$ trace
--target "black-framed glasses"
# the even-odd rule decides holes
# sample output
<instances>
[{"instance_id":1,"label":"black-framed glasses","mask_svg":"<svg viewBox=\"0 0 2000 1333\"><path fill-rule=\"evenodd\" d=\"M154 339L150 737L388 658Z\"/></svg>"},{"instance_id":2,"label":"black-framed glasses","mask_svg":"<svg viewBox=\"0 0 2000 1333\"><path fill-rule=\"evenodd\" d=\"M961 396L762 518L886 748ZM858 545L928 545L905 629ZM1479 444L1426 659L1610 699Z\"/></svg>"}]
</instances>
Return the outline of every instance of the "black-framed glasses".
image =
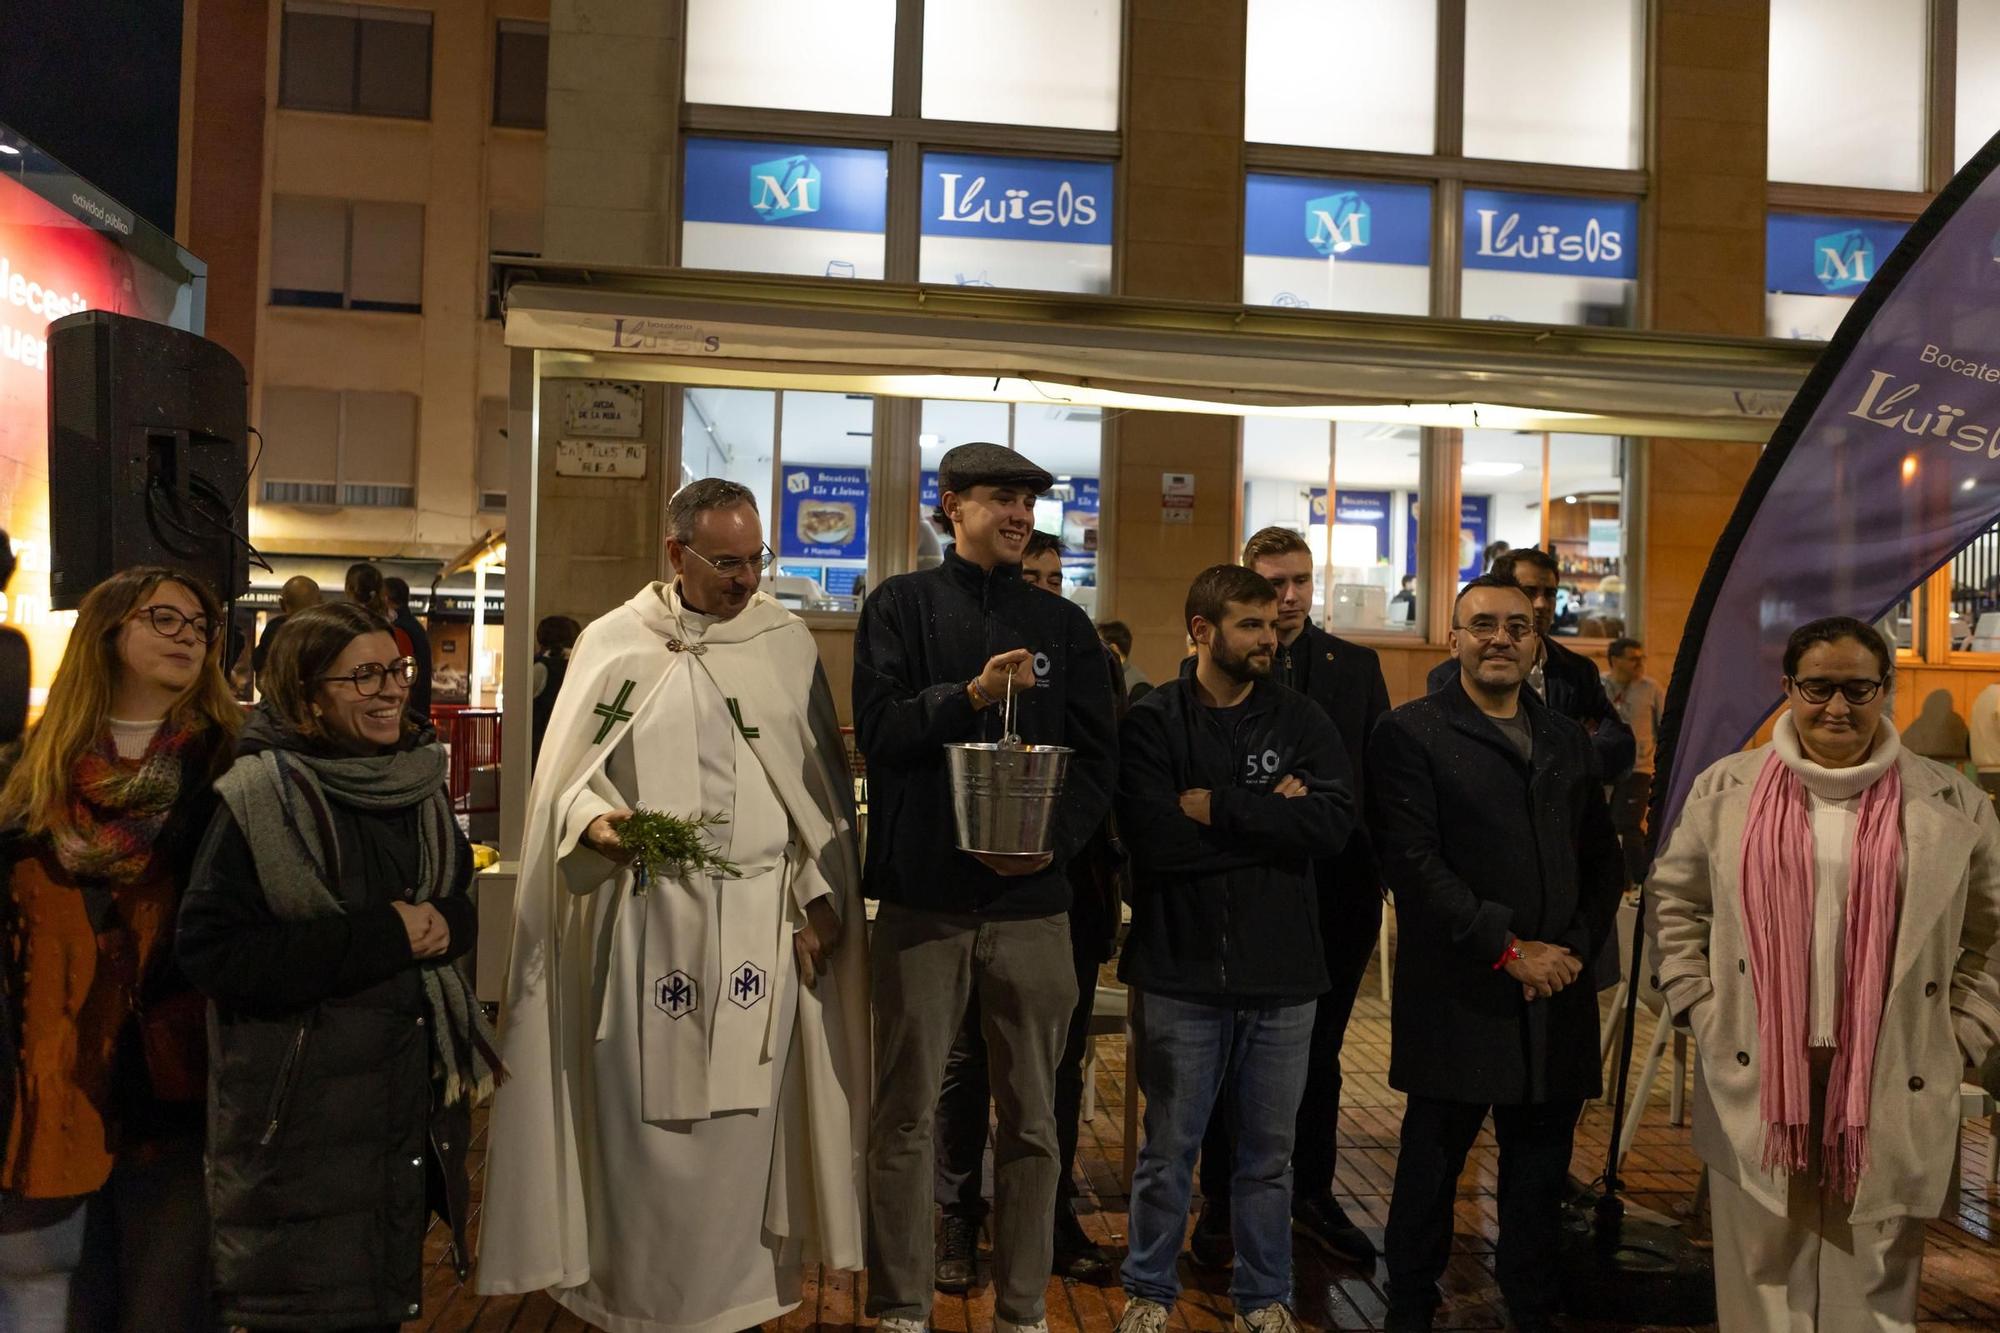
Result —
<instances>
[{"instance_id":1,"label":"black-framed glasses","mask_svg":"<svg viewBox=\"0 0 2000 1333\"><path fill-rule=\"evenodd\" d=\"M220 631L220 626L204 615L188 616L175 607L164 604L153 604L136 609L134 617L143 616L153 631L168 639L178 639L184 628L192 627L204 644L213 644Z\"/></svg>"},{"instance_id":2,"label":"black-framed glasses","mask_svg":"<svg viewBox=\"0 0 2000 1333\"><path fill-rule=\"evenodd\" d=\"M1535 635L1534 621L1526 617L1510 617L1503 621L1491 616L1477 616L1465 624L1454 624L1453 628L1467 632L1476 640L1483 643L1504 636L1513 642L1523 642Z\"/></svg>"},{"instance_id":3,"label":"black-framed glasses","mask_svg":"<svg viewBox=\"0 0 2000 1333\"><path fill-rule=\"evenodd\" d=\"M380 693L388 679L393 678L406 688L414 683L418 674L418 665L415 657L405 656L388 663L363 663L349 674L320 676L321 683L349 682L362 697L373 697Z\"/></svg>"},{"instance_id":4,"label":"black-framed glasses","mask_svg":"<svg viewBox=\"0 0 2000 1333\"><path fill-rule=\"evenodd\" d=\"M720 576L731 577L753 570L760 573L768 570L777 558L767 543L760 548L760 553L754 558L732 557L727 556L713 559L704 555L689 545L683 545L683 550L701 560Z\"/></svg>"},{"instance_id":5,"label":"black-framed glasses","mask_svg":"<svg viewBox=\"0 0 2000 1333\"><path fill-rule=\"evenodd\" d=\"M1858 679L1836 682L1814 678L1810 679L1792 679L1791 684L1807 702L1817 705L1829 702L1837 691L1849 704L1857 706L1868 704L1876 698L1885 684L1883 679Z\"/></svg>"}]
</instances>

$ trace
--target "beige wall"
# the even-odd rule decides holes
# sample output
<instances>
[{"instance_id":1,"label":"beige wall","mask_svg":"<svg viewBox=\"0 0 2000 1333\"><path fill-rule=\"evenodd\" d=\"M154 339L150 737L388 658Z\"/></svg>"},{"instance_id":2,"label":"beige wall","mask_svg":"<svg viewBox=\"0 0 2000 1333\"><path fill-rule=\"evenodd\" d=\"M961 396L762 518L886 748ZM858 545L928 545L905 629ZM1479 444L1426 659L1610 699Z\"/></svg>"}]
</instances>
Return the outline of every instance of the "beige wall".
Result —
<instances>
[{"instance_id":1,"label":"beige wall","mask_svg":"<svg viewBox=\"0 0 2000 1333\"><path fill-rule=\"evenodd\" d=\"M252 368L252 421L259 419L264 385L407 392L419 398L415 509L251 507L251 536L261 547L290 552L448 557L505 517L477 511L478 399L507 393L508 364L497 323L485 320L488 209L539 212L543 194L543 133L490 126L495 32L500 18L547 20L548 0L423 0L433 17L432 114L428 122L294 111L277 107L281 5L241 6L202 0L187 7L194 59L184 62L184 122L195 128L182 162L181 185L188 244L211 265L208 324L219 338L254 329L253 344L235 349ZM422 314L317 310L267 305L270 201L274 193L422 204L425 211ZM261 58L260 78L246 78L252 51ZM244 161L245 145L258 145L259 161ZM258 88L257 101L244 98L243 87Z\"/></svg>"}]
</instances>

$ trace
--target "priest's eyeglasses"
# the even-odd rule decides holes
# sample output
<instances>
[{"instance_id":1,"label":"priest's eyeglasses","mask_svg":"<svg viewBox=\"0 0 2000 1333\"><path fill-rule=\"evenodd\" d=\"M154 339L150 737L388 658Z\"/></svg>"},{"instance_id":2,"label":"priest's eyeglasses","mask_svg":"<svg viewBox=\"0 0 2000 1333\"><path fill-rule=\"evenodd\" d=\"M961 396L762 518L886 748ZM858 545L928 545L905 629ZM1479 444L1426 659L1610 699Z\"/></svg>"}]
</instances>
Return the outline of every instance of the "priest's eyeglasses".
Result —
<instances>
[{"instance_id":1,"label":"priest's eyeglasses","mask_svg":"<svg viewBox=\"0 0 2000 1333\"><path fill-rule=\"evenodd\" d=\"M704 555L690 546L684 545L682 549L699 559L721 577L731 577L753 571L761 573L769 569L777 557L766 543L756 557L748 558L727 556L713 559Z\"/></svg>"},{"instance_id":2,"label":"priest's eyeglasses","mask_svg":"<svg viewBox=\"0 0 2000 1333\"><path fill-rule=\"evenodd\" d=\"M1875 699L1885 682L1878 679L1854 679L1837 682L1815 679L1792 679L1792 685L1807 702L1815 705L1828 703L1836 692L1840 693L1850 705L1862 706Z\"/></svg>"},{"instance_id":3,"label":"priest's eyeglasses","mask_svg":"<svg viewBox=\"0 0 2000 1333\"><path fill-rule=\"evenodd\" d=\"M1503 622L1491 616L1477 616L1467 623L1453 627L1469 633L1475 640L1484 643L1503 636L1512 642L1523 642L1535 635L1534 623L1526 617L1510 617Z\"/></svg>"},{"instance_id":4,"label":"priest's eyeglasses","mask_svg":"<svg viewBox=\"0 0 2000 1333\"><path fill-rule=\"evenodd\" d=\"M168 639L178 639L184 627L192 627L204 645L213 643L221 628L206 616L188 616L176 608L166 604L154 604L136 609L134 616L144 616L153 631Z\"/></svg>"},{"instance_id":5,"label":"priest's eyeglasses","mask_svg":"<svg viewBox=\"0 0 2000 1333\"><path fill-rule=\"evenodd\" d=\"M319 680L324 683L340 681L350 683L361 697L370 697L379 695L388 679L393 678L406 688L414 683L418 674L418 665L415 657L405 656L388 663L364 663L348 674L320 676Z\"/></svg>"}]
</instances>

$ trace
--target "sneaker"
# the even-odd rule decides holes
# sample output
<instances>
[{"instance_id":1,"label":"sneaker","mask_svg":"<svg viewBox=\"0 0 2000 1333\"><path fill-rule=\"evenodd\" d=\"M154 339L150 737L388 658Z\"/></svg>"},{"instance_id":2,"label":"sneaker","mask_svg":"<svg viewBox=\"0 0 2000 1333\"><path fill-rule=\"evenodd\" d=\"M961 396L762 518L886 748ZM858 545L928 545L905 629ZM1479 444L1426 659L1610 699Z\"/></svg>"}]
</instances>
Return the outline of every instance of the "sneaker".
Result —
<instances>
[{"instance_id":1,"label":"sneaker","mask_svg":"<svg viewBox=\"0 0 2000 1333\"><path fill-rule=\"evenodd\" d=\"M1017 1323L996 1315L995 1322L996 1333L1049 1333L1048 1323L1045 1318L1023 1323Z\"/></svg>"},{"instance_id":2,"label":"sneaker","mask_svg":"<svg viewBox=\"0 0 2000 1333\"><path fill-rule=\"evenodd\" d=\"M1303 1333L1293 1312L1285 1303L1275 1303L1246 1314L1238 1313L1233 1322L1233 1333Z\"/></svg>"},{"instance_id":3,"label":"sneaker","mask_svg":"<svg viewBox=\"0 0 2000 1333\"><path fill-rule=\"evenodd\" d=\"M1227 1267L1233 1263L1234 1250L1229 1207L1225 1204L1205 1200L1189 1243L1189 1258L1196 1267L1214 1269Z\"/></svg>"},{"instance_id":4,"label":"sneaker","mask_svg":"<svg viewBox=\"0 0 2000 1333\"><path fill-rule=\"evenodd\" d=\"M1088 1283L1104 1284L1114 1272L1114 1259L1110 1252L1093 1242L1082 1228L1075 1214L1064 1204L1059 1204L1054 1225L1052 1271L1055 1276Z\"/></svg>"},{"instance_id":5,"label":"sneaker","mask_svg":"<svg viewBox=\"0 0 2000 1333\"><path fill-rule=\"evenodd\" d=\"M928 1320L924 1319L889 1317L882 1317L876 1322L875 1333L929 1333Z\"/></svg>"},{"instance_id":6,"label":"sneaker","mask_svg":"<svg viewBox=\"0 0 2000 1333\"><path fill-rule=\"evenodd\" d=\"M1298 1231L1337 1258L1359 1265L1372 1265L1378 1257L1378 1248L1363 1230L1351 1221L1337 1201L1328 1193L1294 1201L1293 1224Z\"/></svg>"},{"instance_id":7,"label":"sneaker","mask_svg":"<svg viewBox=\"0 0 2000 1333\"><path fill-rule=\"evenodd\" d=\"M1133 1296L1129 1299L1112 1333L1163 1333L1171 1315L1170 1307L1146 1298Z\"/></svg>"},{"instance_id":8,"label":"sneaker","mask_svg":"<svg viewBox=\"0 0 2000 1333\"><path fill-rule=\"evenodd\" d=\"M970 1291L975 1284L977 1275L977 1244L980 1225L978 1219L946 1213L942 1219L934 1264L934 1286L936 1290L950 1294L962 1294Z\"/></svg>"}]
</instances>

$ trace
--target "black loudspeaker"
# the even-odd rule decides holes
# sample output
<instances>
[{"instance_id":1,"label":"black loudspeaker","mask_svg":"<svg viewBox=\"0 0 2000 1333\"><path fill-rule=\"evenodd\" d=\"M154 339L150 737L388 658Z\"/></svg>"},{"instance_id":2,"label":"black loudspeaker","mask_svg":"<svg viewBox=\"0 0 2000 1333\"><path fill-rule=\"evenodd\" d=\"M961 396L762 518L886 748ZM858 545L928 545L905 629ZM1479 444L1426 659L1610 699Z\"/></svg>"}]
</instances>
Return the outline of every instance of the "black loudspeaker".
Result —
<instances>
[{"instance_id":1,"label":"black loudspeaker","mask_svg":"<svg viewBox=\"0 0 2000 1333\"><path fill-rule=\"evenodd\" d=\"M48 326L51 603L56 610L75 609L89 590L123 568L151 564L175 567L201 578L226 603L248 587L247 490L247 378L242 364L219 344L179 329L105 311L89 310L60 319Z\"/></svg>"}]
</instances>

